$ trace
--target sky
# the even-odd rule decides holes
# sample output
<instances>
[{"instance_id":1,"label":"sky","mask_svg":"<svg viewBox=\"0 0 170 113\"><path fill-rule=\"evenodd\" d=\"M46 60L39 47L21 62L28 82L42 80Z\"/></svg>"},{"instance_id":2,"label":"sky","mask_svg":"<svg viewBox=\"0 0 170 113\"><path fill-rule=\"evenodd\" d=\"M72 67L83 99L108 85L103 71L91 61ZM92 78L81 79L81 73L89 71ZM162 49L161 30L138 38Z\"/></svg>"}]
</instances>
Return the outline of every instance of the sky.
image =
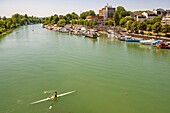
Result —
<instances>
[{"instance_id":1,"label":"sky","mask_svg":"<svg viewBox=\"0 0 170 113\"><path fill-rule=\"evenodd\" d=\"M113 6L114 7L121 6L125 7L126 10L136 11L139 10L151 10L159 8L168 9L170 10L170 0L78 0L80 1L76 0L0 0L0 15L1 17L5 16L7 17L11 17L11 15L16 13L23 14L27 14L30 16L46 17L49 16L56 14L60 15L64 15L69 13L76 12L77 14L81 14L79 13L90 10L94 10L97 14L98 12L98 10L105 6L108 2L108 4Z\"/></svg>"}]
</instances>

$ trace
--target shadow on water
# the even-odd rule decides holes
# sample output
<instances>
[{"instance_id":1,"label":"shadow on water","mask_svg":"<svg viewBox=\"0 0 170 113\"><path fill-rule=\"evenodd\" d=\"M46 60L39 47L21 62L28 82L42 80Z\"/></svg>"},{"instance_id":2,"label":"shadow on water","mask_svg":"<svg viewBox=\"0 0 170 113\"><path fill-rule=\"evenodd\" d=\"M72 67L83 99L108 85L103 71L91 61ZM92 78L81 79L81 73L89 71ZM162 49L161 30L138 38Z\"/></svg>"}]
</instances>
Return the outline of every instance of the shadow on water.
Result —
<instances>
[{"instance_id":1,"label":"shadow on water","mask_svg":"<svg viewBox=\"0 0 170 113\"><path fill-rule=\"evenodd\" d=\"M166 49L159 49L159 48L148 45L142 45L139 43L126 43L127 51L128 49L129 53L133 52L144 53L152 55L154 55L154 57L156 57L163 58L168 60L170 56L170 50Z\"/></svg>"},{"instance_id":2,"label":"shadow on water","mask_svg":"<svg viewBox=\"0 0 170 113\"><path fill-rule=\"evenodd\" d=\"M85 37L83 38L90 41L92 41L94 44L99 40L97 39Z\"/></svg>"}]
</instances>

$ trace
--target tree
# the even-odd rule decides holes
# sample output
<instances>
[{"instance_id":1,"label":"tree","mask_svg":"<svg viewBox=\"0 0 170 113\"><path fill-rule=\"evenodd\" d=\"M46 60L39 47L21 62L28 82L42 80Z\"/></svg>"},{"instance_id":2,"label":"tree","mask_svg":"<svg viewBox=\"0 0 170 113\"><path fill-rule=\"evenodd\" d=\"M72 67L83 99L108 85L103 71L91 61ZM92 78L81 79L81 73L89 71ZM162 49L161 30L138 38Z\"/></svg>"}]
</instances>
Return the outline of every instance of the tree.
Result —
<instances>
[{"instance_id":1,"label":"tree","mask_svg":"<svg viewBox=\"0 0 170 113\"><path fill-rule=\"evenodd\" d=\"M27 19L28 19L28 15L26 14L23 16Z\"/></svg>"},{"instance_id":2,"label":"tree","mask_svg":"<svg viewBox=\"0 0 170 113\"><path fill-rule=\"evenodd\" d=\"M77 22L76 20L71 20L71 24L73 25L78 23Z\"/></svg>"},{"instance_id":3,"label":"tree","mask_svg":"<svg viewBox=\"0 0 170 113\"><path fill-rule=\"evenodd\" d=\"M74 12L71 13L72 19L78 19L80 17Z\"/></svg>"},{"instance_id":4,"label":"tree","mask_svg":"<svg viewBox=\"0 0 170 113\"><path fill-rule=\"evenodd\" d=\"M80 15L81 20L82 19L86 19L87 16L96 16L95 12L92 10L88 10L90 11L82 12Z\"/></svg>"},{"instance_id":5,"label":"tree","mask_svg":"<svg viewBox=\"0 0 170 113\"><path fill-rule=\"evenodd\" d=\"M5 20L7 19L5 15L2 19Z\"/></svg>"},{"instance_id":6,"label":"tree","mask_svg":"<svg viewBox=\"0 0 170 113\"><path fill-rule=\"evenodd\" d=\"M146 27L147 32L148 31L152 31L152 25L150 24L149 23Z\"/></svg>"},{"instance_id":7,"label":"tree","mask_svg":"<svg viewBox=\"0 0 170 113\"><path fill-rule=\"evenodd\" d=\"M87 12L84 12L80 14L80 18L82 19L86 19L87 16L89 16Z\"/></svg>"},{"instance_id":8,"label":"tree","mask_svg":"<svg viewBox=\"0 0 170 113\"><path fill-rule=\"evenodd\" d=\"M88 16L96 16L95 12L93 10L89 10L88 12Z\"/></svg>"},{"instance_id":9,"label":"tree","mask_svg":"<svg viewBox=\"0 0 170 113\"><path fill-rule=\"evenodd\" d=\"M131 20L129 20L126 25L126 29L129 30L131 30L131 28L133 21Z\"/></svg>"},{"instance_id":10,"label":"tree","mask_svg":"<svg viewBox=\"0 0 170 113\"><path fill-rule=\"evenodd\" d=\"M125 16L127 17L123 17L119 22L119 25L123 26L121 27L126 27L126 23L130 20L135 20L131 17L129 16Z\"/></svg>"},{"instance_id":11,"label":"tree","mask_svg":"<svg viewBox=\"0 0 170 113\"><path fill-rule=\"evenodd\" d=\"M161 30L163 33L167 33L170 32L170 25L166 24L162 26Z\"/></svg>"},{"instance_id":12,"label":"tree","mask_svg":"<svg viewBox=\"0 0 170 113\"><path fill-rule=\"evenodd\" d=\"M116 10L113 16L113 19L115 23L115 25L119 25L119 21L124 17L128 16L132 13L130 11L126 11L124 7L120 6L119 5L116 9Z\"/></svg>"},{"instance_id":13,"label":"tree","mask_svg":"<svg viewBox=\"0 0 170 113\"><path fill-rule=\"evenodd\" d=\"M12 15L12 22L18 26L19 24L20 26L20 16L17 12L17 14Z\"/></svg>"},{"instance_id":14,"label":"tree","mask_svg":"<svg viewBox=\"0 0 170 113\"><path fill-rule=\"evenodd\" d=\"M153 23L160 22L161 22L162 18L160 17L155 17L152 21Z\"/></svg>"},{"instance_id":15,"label":"tree","mask_svg":"<svg viewBox=\"0 0 170 113\"><path fill-rule=\"evenodd\" d=\"M60 19L57 24L57 26L61 26L60 27L65 25L66 24L66 20L62 19Z\"/></svg>"},{"instance_id":16,"label":"tree","mask_svg":"<svg viewBox=\"0 0 170 113\"><path fill-rule=\"evenodd\" d=\"M92 24L93 26L98 24L98 22L96 20L92 22Z\"/></svg>"},{"instance_id":17,"label":"tree","mask_svg":"<svg viewBox=\"0 0 170 113\"><path fill-rule=\"evenodd\" d=\"M115 12L113 16L114 24L115 26L119 25L120 18L119 17L119 13L117 12Z\"/></svg>"},{"instance_id":18,"label":"tree","mask_svg":"<svg viewBox=\"0 0 170 113\"><path fill-rule=\"evenodd\" d=\"M142 30L146 30L146 23L142 22L139 22L138 26L139 30L144 31Z\"/></svg>"},{"instance_id":19,"label":"tree","mask_svg":"<svg viewBox=\"0 0 170 113\"><path fill-rule=\"evenodd\" d=\"M0 22L0 28L5 28L5 21L1 19Z\"/></svg>"},{"instance_id":20,"label":"tree","mask_svg":"<svg viewBox=\"0 0 170 113\"><path fill-rule=\"evenodd\" d=\"M56 13L53 17L53 21L52 19L51 24L57 24L57 23L59 20L59 18L57 14Z\"/></svg>"},{"instance_id":21,"label":"tree","mask_svg":"<svg viewBox=\"0 0 170 113\"><path fill-rule=\"evenodd\" d=\"M106 22L105 20L105 25L112 26L114 26L114 21L112 20L107 20Z\"/></svg>"},{"instance_id":22,"label":"tree","mask_svg":"<svg viewBox=\"0 0 170 113\"><path fill-rule=\"evenodd\" d=\"M131 26L131 31L137 33L138 33L138 22L136 21L134 21Z\"/></svg>"},{"instance_id":23,"label":"tree","mask_svg":"<svg viewBox=\"0 0 170 113\"><path fill-rule=\"evenodd\" d=\"M59 19L64 19L64 16L63 15L59 15Z\"/></svg>"},{"instance_id":24,"label":"tree","mask_svg":"<svg viewBox=\"0 0 170 113\"><path fill-rule=\"evenodd\" d=\"M152 27L153 32L156 33L160 32L161 30L162 25L161 24L160 22L156 22Z\"/></svg>"},{"instance_id":25,"label":"tree","mask_svg":"<svg viewBox=\"0 0 170 113\"><path fill-rule=\"evenodd\" d=\"M10 21L9 20L6 24L7 28L10 29L11 27L12 22Z\"/></svg>"}]
</instances>

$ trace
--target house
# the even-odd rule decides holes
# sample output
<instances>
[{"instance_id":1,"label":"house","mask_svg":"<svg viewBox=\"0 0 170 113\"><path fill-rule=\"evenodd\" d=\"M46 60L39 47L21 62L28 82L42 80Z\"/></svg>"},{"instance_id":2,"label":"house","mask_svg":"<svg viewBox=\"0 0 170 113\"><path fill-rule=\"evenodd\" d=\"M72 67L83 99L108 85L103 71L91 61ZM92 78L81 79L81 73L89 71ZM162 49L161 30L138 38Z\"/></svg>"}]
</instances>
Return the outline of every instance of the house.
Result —
<instances>
[{"instance_id":1,"label":"house","mask_svg":"<svg viewBox=\"0 0 170 113\"><path fill-rule=\"evenodd\" d=\"M151 20L156 17L158 16L158 15L151 11L148 11L144 12L141 14L145 16L147 20Z\"/></svg>"},{"instance_id":2,"label":"house","mask_svg":"<svg viewBox=\"0 0 170 113\"><path fill-rule=\"evenodd\" d=\"M161 16L170 15L170 10L165 10L160 8L158 9L154 9L153 12L159 16Z\"/></svg>"},{"instance_id":3,"label":"house","mask_svg":"<svg viewBox=\"0 0 170 113\"><path fill-rule=\"evenodd\" d=\"M137 15L136 18L137 21L141 21L142 22L146 20L146 16L142 15Z\"/></svg>"},{"instance_id":4,"label":"house","mask_svg":"<svg viewBox=\"0 0 170 113\"><path fill-rule=\"evenodd\" d=\"M161 22L163 26L164 25L166 24L170 25L170 15L167 15L163 17Z\"/></svg>"},{"instance_id":5,"label":"house","mask_svg":"<svg viewBox=\"0 0 170 113\"><path fill-rule=\"evenodd\" d=\"M165 10L160 8L158 9L154 9L153 12L159 16L161 16L165 15Z\"/></svg>"},{"instance_id":6,"label":"house","mask_svg":"<svg viewBox=\"0 0 170 113\"><path fill-rule=\"evenodd\" d=\"M100 24L104 21L102 16L88 16L87 15L86 20L93 22L91 21L96 21Z\"/></svg>"},{"instance_id":7,"label":"house","mask_svg":"<svg viewBox=\"0 0 170 113\"><path fill-rule=\"evenodd\" d=\"M108 6L108 3L107 6L106 6L103 8L99 10L99 16L103 17L104 20L111 19L112 19L115 11L115 8L111 7L113 6Z\"/></svg>"},{"instance_id":8,"label":"house","mask_svg":"<svg viewBox=\"0 0 170 113\"><path fill-rule=\"evenodd\" d=\"M170 10L166 10L165 14L168 15L170 15Z\"/></svg>"}]
</instances>

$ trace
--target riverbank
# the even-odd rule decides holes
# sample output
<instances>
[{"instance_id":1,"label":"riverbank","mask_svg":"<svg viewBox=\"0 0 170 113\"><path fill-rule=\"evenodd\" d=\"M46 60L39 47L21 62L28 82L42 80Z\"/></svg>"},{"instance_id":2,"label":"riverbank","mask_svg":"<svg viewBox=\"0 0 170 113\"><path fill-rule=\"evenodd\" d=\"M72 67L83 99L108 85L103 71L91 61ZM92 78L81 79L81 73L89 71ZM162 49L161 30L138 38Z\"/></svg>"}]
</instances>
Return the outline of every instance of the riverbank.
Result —
<instances>
[{"instance_id":1,"label":"riverbank","mask_svg":"<svg viewBox=\"0 0 170 113\"><path fill-rule=\"evenodd\" d=\"M13 30L14 29L10 29L6 31L1 34L0 33L0 38L2 38L8 34L10 34Z\"/></svg>"},{"instance_id":2,"label":"riverbank","mask_svg":"<svg viewBox=\"0 0 170 113\"><path fill-rule=\"evenodd\" d=\"M69 24L62 27L58 27L57 25L43 25L43 28L45 28L49 30L52 30L57 31L63 33L68 33L72 35L80 35L85 37L94 38L105 36L109 38L116 38L121 41L132 42L136 42L147 45L156 46L159 48L164 49L170 49L170 38L164 37L151 36L138 34L130 33L126 32L126 30L119 30L121 29L116 27L100 26L95 26L91 27L80 25L71 25Z\"/></svg>"},{"instance_id":3,"label":"riverbank","mask_svg":"<svg viewBox=\"0 0 170 113\"><path fill-rule=\"evenodd\" d=\"M87 31L94 31L98 34L106 35L113 34L117 36L118 37L122 36L120 35L131 36L136 38L151 39L158 39L163 40L170 41L170 38L168 37L158 36L143 34L138 34L126 32L127 31L123 28L118 27L106 26L96 25L91 27L80 25L71 25L69 24L62 27L59 27L55 25L43 25L43 27L50 30L54 30L62 32L67 33L71 32L71 34L76 35L86 35Z\"/></svg>"}]
</instances>

